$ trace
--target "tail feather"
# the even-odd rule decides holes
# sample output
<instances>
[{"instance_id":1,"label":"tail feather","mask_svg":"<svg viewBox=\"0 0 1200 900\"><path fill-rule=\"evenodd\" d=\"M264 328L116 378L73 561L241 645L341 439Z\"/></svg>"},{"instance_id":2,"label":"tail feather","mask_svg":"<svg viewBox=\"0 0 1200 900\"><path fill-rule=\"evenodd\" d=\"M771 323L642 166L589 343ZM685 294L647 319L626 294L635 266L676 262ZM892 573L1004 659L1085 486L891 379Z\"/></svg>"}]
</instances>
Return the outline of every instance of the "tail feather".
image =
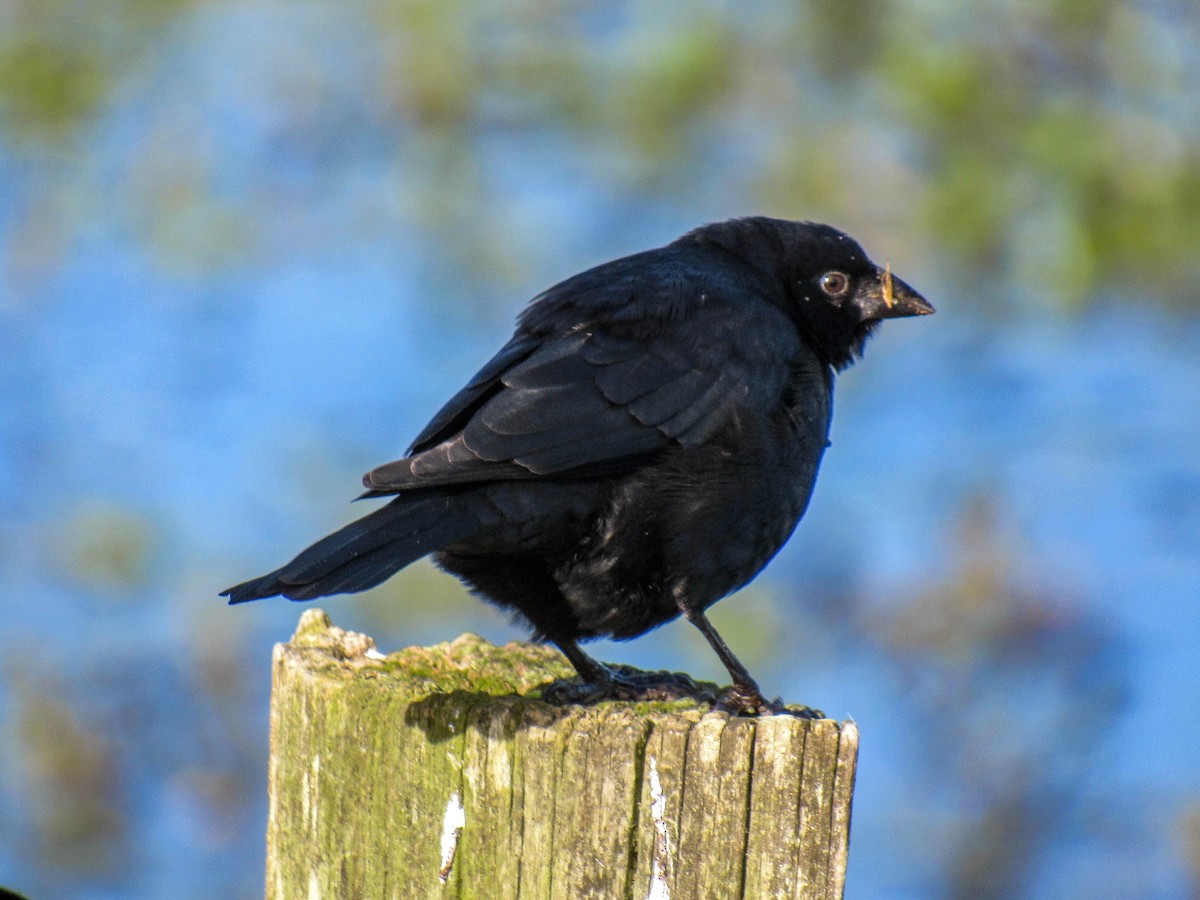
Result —
<instances>
[{"instance_id":1,"label":"tail feather","mask_svg":"<svg viewBox=\"0 0 1200 900\"><path fill-rule=\"evenodd\" d=\"M278 570L227 589L221 594L234 604L281 595L294 600L308 600L333 594L359 592L375 586L414 561L483 527L485 505L478 494L439 495L421 497L401 495L390 503L315 543Z\"/></svg>"},{"instance_id":2,"label":"tail feather","mask_svg":"<svg viewBox=\"0 0 1200 900\"><path fill-rule=\"evenodd\" d=\"M337 568L309 583L287 590L286 596L294 600L308 600L339 593L356 593L376 586L424 554L424 550L411 547L399 547L389 544L375 549Z\"/></svg>"},{"instance_id":3,"label":"tail feather","mask_svg":"<svg viewBox=\"0 0 1200 900\"><path fill-rule=\"evenodd\" d=\"M422 532L432 529L439 523L462 517L463 510L455 510L452 499L444 495L415 498L411 495L403 495L382 507L318 541L278 571L282 581L295 584L308 583L338 567L376 549L414 536L418 539Z\"/></svg>"}]
</instances>

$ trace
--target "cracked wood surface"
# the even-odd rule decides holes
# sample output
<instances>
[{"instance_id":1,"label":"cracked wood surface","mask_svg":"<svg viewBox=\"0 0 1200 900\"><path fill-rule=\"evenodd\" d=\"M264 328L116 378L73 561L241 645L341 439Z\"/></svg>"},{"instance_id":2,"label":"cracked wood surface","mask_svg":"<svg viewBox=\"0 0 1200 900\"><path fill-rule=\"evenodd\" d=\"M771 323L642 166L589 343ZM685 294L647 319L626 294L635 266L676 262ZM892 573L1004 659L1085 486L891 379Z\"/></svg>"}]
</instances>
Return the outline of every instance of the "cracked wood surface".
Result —
<instances>
[{"instance_id":1,"label":"cracked wood surface","mask_svg":"<svg viewBox=\"0 0 1200 900\"><path fill-rule=\"evenodd\" d=\"M842 897L858 736L855 724L774 716L757 719L731 718L686 701L668 704L603 703L593 707L552 708L536 699L539 686L572 673L560 654L546 647L518 643L498 648L471 634L445 644L382 656L369 638L334 627L324 611L306 610L291 641L274 649L266 896L273 898L633 898Z\"/></svg>"}]
</instances>

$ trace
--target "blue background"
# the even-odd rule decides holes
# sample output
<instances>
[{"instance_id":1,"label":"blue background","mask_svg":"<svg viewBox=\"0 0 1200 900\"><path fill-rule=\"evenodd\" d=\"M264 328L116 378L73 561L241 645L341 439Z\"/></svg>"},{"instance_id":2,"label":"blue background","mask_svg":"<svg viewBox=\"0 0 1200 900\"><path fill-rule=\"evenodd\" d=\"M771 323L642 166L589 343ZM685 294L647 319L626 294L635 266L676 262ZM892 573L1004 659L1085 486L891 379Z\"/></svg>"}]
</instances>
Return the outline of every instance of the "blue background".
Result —
<instances>
[{"instance_id":1,"label":"blue background","mask_svg":"<svg viewBox=\"0 0 1200 900\"><path fill-rule=\"evenodd\" d=\"M1169 3L996 3L971 13L887 3L606 6L469 2L146 2L9 4L0 13L0 881L37 897L260 896L264 861L266 724L271 643L288 638L302 607L278 601L228 609L217 591L270 568L364 509L349 506L362 472L399 454L432 413L504 340L527 297L587 266L666 242L701 222L754 213L825 220L846 229L939 307L935 318L888 323L839 382L833 436L810 511L789 544L756 583L714 609L715 622L769 691L857 721L862 732L849 897L1187 897L1196 890L1200 856L1200 320L1196 317L1200 235L1200 87L1196 14ZM367 595L321 601L339 625L372 633L385 651L474 631L503 642L524 632L423 562ZM633 643L594 645L599 658L723 677L701 636L677 622Z\"/></svg>"}]
</instances>

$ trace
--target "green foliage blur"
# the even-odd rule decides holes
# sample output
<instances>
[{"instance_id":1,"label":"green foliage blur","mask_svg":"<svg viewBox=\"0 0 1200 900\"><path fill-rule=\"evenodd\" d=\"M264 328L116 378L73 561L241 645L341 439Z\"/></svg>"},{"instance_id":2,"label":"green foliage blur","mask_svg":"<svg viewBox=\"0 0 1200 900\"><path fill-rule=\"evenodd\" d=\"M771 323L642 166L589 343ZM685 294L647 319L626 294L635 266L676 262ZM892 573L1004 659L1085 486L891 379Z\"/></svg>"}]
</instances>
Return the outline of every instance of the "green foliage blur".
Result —
<instances>
[{"instance_id":1,"label":"green foliage blur","mask_svg":"<svg viewBox=\"0 0 1200 900\"><path fill-rule=\"evenodd\" d=\"M830 219L866 240L886 233L891 251L931 256L959 276L965 297L987 302L1003 296L1068 308L1121 295L1195 308L1200 262L1200 75L1194 49L1200 42L1200 11L1168 0L993 0L982 5L872 1L595 3L564 0L358 0L343 12L367 24L374 64L360 86L382 121L406 127L413 147L414 220L468 237L479 270L504 270L507 222L480 220L489 198L480 172L480 135L492 131L553 132L583 156L590 178L615 190L677 198L709 193L737 198L741 211ZM0 7L0 117L29 155L61 159L58 187L70 184L71 160L89 139L88 127L118 92L148 66L176 22L227 0L15 0ZM171 217L193 215L193 205L170 205L155 223L158 233L172 234ZM219 267L231 249L220 242L200 263ZM337 103L313 89L311 103Z\"/></svg>"},{"instance_id":2,"label":"green foliage blur","mask_svg":"<svg viewBox=\"0 0 1200 900\"><path fill-rule=\"evenodd\" d=\"M269 250L257 229L313 195L247 179L221 179L233 166L206 128L201 86L173 69L193 46L211 52L231 28L261 28L266 86L254 107L296 155L319 155L318 192L344 168L377 172L328 148L370 129L366 152L388 157L355 214L371 226L409 224L447 256L437 299L472 300L463 284L529 288L541 237L562 223L530 223L496 177L495 141L563 159L593 193L702 219L756 213L829 221L859 237L876 258L885 253L941 307L1071 312L1121 299L1194 313L1200 298L1200 5L1179 0L994 0L972 4L886 0L665 0L647 4L541 0L0 0L0 162L21 169L13 207L0 209L0 312L38 299L21 288L47 277L101 219L117 218L167 277L208 280ZM933 804L901 802L892 836L908 836L907 857L935 859L948 897L1022 897L1105 759L1103 739L1129 703L1128 651L1104 617L1039 573L1005 534L1003 498L987 497L966 508L949 542L960 565L912 595L806 597L804 610L764 579L714 610L714 620L755 671L776 659L817 672L833 656L865 647L898 673L933 799L958 798L952 829L939 824ZM170 771L164 782L220 854L245 843L247 810L261 793L263 654L235 619L213 604L188 630L186 653L148 669L160 649L133 629L112 662L82 672L78 684L119 701L119 716L89 708L29 653L7 666L15 700L9 743L25 748L17 771L37 837L25 849L48 870L117 883L135 869L135 776ZM216 602L212 560L180 554L163 511L87 497L47 528L54 577L95 597L89 617L150 621L162 598ZM338 624L429 643L504 616L422 562L336 612ZM362 470L293 431L290 484L329 505ZM1193 797L1171 827L1194 883L1200 880L1200 805ZM291 17L355 22L360 45L330 49L320 28L274 31ZM698 676L724 677L704 640L682 625L668 639L692 647ZM121 116L136 118L116 163L92 151ZM1131 808L1106 794L1102 830L1116 846ZM333 83L327 60L340 49L353 79ZM329 241L296 228L286 252L304 257L304 241ZM155 88L170 97L144 114L136 99ZM225 13L230 18L195 42L186 35ZM169 711L155 705L155 682L174 698ZM357 119L339 114L352 83ZM325 518L304 526L313 537L330 526ZM259 895L259 866L243 880Z\"/></svg>"}]
</instances>

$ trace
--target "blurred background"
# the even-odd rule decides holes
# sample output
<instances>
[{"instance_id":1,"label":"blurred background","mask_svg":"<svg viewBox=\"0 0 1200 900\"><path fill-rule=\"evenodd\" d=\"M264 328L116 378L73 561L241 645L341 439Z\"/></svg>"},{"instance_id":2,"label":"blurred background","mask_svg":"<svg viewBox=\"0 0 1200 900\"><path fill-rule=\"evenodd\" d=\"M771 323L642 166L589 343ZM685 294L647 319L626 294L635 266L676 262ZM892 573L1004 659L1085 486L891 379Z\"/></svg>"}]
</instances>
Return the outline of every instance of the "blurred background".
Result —
<instances>
[{"instance_id":1,"label":"blurred background","mask_svg":"<svg viewBox=\"0 0 1200 900\"><path fill-rule=\"evenodd\" d=\"M1185 0L1003 0L971 5L877 1L600 3L537 0L0 0L0 883L38 897L254 897L262 893L270 646L290 636L302 607L279 601L229 609L217 591L274 567L353 516L361 472L399 455L431 414L506 338L527 297L585 267L666 242L699 223L752 213L827 221L850 232L939 307L936 318L889 323L840 383L833 438L810 511L791 542L756 583L714 609L715 622L770 692L856 720L863 732L848 897L1197 897L1200 876L1200 7ZM474 631L501 642L524 633L425 563L364 596L321 601L339 625L372 633L385 651ZM677 622L633 643L594 646L599 658L724 676L699 634Z\"/></svg>"}]
</instances>

